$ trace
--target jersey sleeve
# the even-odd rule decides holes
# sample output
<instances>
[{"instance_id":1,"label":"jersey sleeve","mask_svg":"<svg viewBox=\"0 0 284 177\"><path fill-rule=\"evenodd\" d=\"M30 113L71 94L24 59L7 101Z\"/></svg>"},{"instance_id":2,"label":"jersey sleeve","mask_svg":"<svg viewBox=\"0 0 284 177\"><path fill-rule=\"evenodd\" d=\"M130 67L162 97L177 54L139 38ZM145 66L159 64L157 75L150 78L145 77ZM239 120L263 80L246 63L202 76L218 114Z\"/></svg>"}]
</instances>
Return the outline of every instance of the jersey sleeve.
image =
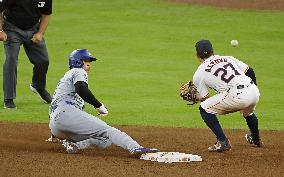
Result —
<instances>
[{"instance_id":1,"label":"jersey sleeve","mask_svg":"<svg viewBox=\"0 0 284 177\"><path fill-rule=\"evenodd\" d=\"M246 73L249 68L249 66L243 62L233 57L233 59L238 67L239 67L239 69L245 73Z\"/></svg>"},{"instance_id":2,"label":"jersey sleeve","mask_svg":"<svg viewBox=\"0 0 284 177\"><path fill-rule=\"evenodd\" d=\"M0 12L3 12L5 9L5 0L0 0Z\"/></svg>"},{"instance_id":3,"label":"jersey sleeve","mask_svg":"<svg viewBox=\"0 0 284 177\"><path fill-rule=\"evenodd\" d=\"M200 97L205 98L209 93L208 87L206 85L202 77L200 76L198 71L194 74L193 81L194 85L197 87L197 91L199 92Z\"/></svg>"},{"instance_id":4,"label":"jersey sleeve","mask_svg":"<svg viewBox=\"0 0 284 177\"><path fill-rule=\"evenodd\" d=\"M40 14L48 15L52 14L52 0L46 0L44 5L40 12L42 13Z\"/></svg>"},{"instance_id":5,"label":"jersey sleeve","mask_svg":"<svg viewBox=\"0 0 284 177\"><path fill-rule=\"evenodd\" d=\"M87 73L84 69L80 68L81 69L75 69L73 76L73 84L74 84L79 81L82 81L88 84L88 77Z\"/></svg>"}]
</instances>

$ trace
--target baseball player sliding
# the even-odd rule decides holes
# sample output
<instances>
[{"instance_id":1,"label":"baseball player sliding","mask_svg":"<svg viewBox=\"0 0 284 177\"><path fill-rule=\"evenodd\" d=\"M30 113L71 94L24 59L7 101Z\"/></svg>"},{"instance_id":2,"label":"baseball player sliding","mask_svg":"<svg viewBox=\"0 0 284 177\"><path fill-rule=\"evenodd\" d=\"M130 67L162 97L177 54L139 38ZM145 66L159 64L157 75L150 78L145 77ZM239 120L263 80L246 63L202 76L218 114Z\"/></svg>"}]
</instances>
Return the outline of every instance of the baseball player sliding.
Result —
<instances>
[{"instance_id":1,"label":"baseball player sliding","mask_svg":"<svg viewBox=\"0 0 284 177\"><path fill-rule=\"evenodd\" d=\"M91 62L96 60L87 49L77 49L72 52L69 57L69 64L70 70L66 72L64 76L60 80L53 95L53 99L49 111L50 121L49 126L51 130L52 136L49 140L52 141L57 140L62 143L68 153L76 153L78 150L87 148L92 146L96 146L100 148L105 148L111 145L112 143L127 150L132 154L136 155L140 155L144 153L156 152L160 150L153 148L144 148L129 136L125 133L115 128L108 125L100 119L88 113L83 110L85 101L86 102L93 105L100 115L104 116L108 114L108 111L104 104L97 100L88 87L88 73L91 67Z\"/></svg>"},{"instance_id":2,"label":"baseball player sliding","mask_svg":"<svg viewBox=\"0 0 284 177\"><path fill-rule=\"evenodd\" d=\"M217 140L216 144L208 148L209 151L214 151L221 152L230 150L231 146L229 141L225 135L217 119L216 114L225 114L233 112L240 111L245 119L252 134L246 134L245 138L249 143L254 145L257 147L261 147L262 143L259 136L258 124L258 120L255 114L253 113L259 100L260 93L256 85L256 79L254 71L246 64L231 56L224 56L214 55L212 44L209 40L201 40L196 43L196 55L201 64L196 71L193 77L193 82L198 93L197 100L201 102L199 109L202 118L206 124L216 136ZM209 88L216 90L218 94L211 97L209 95Z\"/></svg>"}]
</instances>

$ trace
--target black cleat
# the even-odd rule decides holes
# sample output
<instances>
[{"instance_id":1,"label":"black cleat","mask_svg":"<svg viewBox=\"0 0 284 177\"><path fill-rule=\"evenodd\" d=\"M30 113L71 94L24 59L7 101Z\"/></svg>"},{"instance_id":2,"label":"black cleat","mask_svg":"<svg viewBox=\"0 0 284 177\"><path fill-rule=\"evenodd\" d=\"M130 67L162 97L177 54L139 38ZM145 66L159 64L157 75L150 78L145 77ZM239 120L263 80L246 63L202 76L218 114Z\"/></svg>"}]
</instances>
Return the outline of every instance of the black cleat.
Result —
<instances>
[{"instance_id":1,"label":"black cleat","mask_svg":"<svg viewBox=\"0 0 284 177\"><path fill-rule=\"evenodd\" d=\"M35 86L34 88L32 84L30 84L30 90L37 94L41 99L44 103L50 104L52 101L52 99L49 93L44 89L36 89Z\"/></svg>"},{"instance_id":2,"label":"black cleat","mask_svg":"<svg viewBox=\"0 0 284 177\"><path fill-rule=\"evenodd\" d=\"M229 141L228 139L224 141L217 140L217 141L214 145L209 147L208 150L211 152L222 152L231 150L231 146Z\"/></svg>"},{"instance_id":3,"label":"black cleat","mask_svg":"<svg viewBox=\"0 0 284 177\"><path fill-rule=\"evenodd\" d=\"M13 99L5 99L4 102L4 108L7 109L16 109L16 105L14 104Z\"/></svg>"},{"instance_id":4,"label":"black cleat","mask_svg":"<svg viewBox=\"0 0 284 177\"><path fill-rule=\"evenodd\" d=\"M263 141L262 143L261 139L255 140L254 139L252 135L253 134L246 134L245 137L246 141L250 144L255 145L258 147L263 147Z\"/></svg>"}]
</instances>

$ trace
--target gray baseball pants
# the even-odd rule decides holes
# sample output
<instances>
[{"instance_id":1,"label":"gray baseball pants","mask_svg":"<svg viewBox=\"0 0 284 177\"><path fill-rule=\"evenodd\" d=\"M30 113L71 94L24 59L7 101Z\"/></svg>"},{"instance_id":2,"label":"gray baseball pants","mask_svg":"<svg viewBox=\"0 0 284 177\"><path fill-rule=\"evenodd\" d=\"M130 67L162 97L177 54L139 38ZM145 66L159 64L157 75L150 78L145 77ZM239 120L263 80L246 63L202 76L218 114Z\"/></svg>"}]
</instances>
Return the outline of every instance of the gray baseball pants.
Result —
<instances>
[{"instance_id":1,"label":"gray baseball pants","mask_svg":"<svg viewBox=\"0 0 284 177\"><path fill-rule=\"evenodd\" d=\"M35 88L40 89L44 89L46 85L46 75L48 68L49 62L47 49L44 40L36 44L31 41L32 36L38 31L38 24L32 28L27 30L23 30L8 22L4 21L3 28L7 35L7 40L4 42L5 60L3 67L3 83L4 99L15 99L16 97L17 72L18 57L21 45L23 45L25 51L31 63L34 65L33 70L32 83Z\"/></svg>"},{"instance_id":2,"label":"gray baseball pants","mask_svg":"<svg viewBox=\"0 0 284 177\"><path fill-rule=\"evenodd\" d=\"M138 147L142 147L138 143L125 133L115 128L108 125L102 120L75 107L71 105L62 105L56 108L56 109L50 116L50 121L49 128L51 129L51 133L57 137L62 139L66 139L70 141L76 142L83 141L87 139L91 139L105 141L109 141L108 145L112 144L112 143L123 148L131 151L132 149ZM98 141L92 141L95 143L92 145L99 145Z\"/></svg>"}]
</instances>

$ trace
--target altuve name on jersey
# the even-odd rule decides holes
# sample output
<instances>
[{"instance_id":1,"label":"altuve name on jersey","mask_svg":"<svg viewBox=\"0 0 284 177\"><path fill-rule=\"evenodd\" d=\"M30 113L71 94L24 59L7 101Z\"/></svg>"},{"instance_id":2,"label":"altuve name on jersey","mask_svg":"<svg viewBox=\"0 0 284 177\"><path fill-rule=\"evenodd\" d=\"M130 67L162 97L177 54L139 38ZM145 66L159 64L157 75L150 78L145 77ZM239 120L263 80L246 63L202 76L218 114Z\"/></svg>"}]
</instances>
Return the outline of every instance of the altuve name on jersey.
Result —
<instances>
[{"instance_id":1,"label":"altuve name on jersey","mask_svg":"<svg viewBox=\"0 0 284 177\"><path fill-rule=\"evenodd\" d=\"M216 59L215 59L208 64L205 69L205 71L210 72L211 72L212 67L217 64L223 62L227 62L227 59L225 58L218 58Z\"/></svg>"}]
</instances>

